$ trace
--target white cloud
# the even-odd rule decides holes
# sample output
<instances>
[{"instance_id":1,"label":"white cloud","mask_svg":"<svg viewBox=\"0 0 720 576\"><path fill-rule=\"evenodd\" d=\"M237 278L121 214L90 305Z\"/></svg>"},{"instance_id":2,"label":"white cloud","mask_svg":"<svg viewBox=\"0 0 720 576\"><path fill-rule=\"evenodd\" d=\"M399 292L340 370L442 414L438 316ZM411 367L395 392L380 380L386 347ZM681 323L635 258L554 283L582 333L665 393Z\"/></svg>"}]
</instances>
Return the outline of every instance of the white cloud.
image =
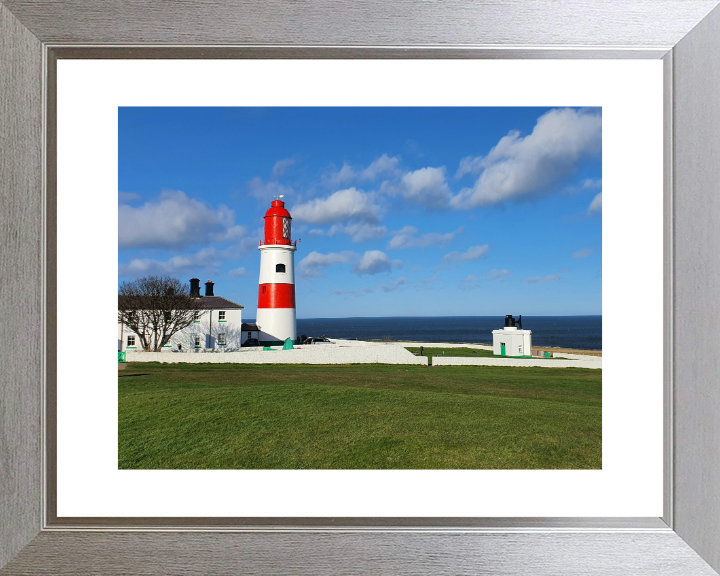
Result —
<instances>
[{"instance_id":1,"label":"white cloud","mask_svg":"<svg viewBox=\"0 0 720 576\"><path fill-rule=\"evenodd\" d=\"M322 182L327 186L331 187L344 184L356 178L357 176L354 170L350 164L345 162L340 170L334 170L322 176Z\"/></svg>"},{"instance_id":2,"label":"white cloud","mask_svg":"<svg viewBox=\"0 0 720 576\"><path fill-rule=\"evenodd\" d=\"M482 245L470 247L466 252L462 253L455 251L449 253L443 256L442 261L447 262L462 262L476 260L486 255L489 250L489 246L487 245Z\"/></svg>"},{"instance_id":3,"label":"white cloud","mask_svg":"<svg viewBox=\"0 0 720 576\"><path fill-rule=\"evenodd\" d=\"M380 208L374 201L374 195L360 191L353 187L348 189L338 191L325 198L311 200L307 203L295 205L290 211L294 218L312 224L319 225L336 223L351 218L359 221L377 223L380 218Z\"/></svg>"},{"instance_id":4,"label":"white cloud","mask_svg":"<svg viewBox=\"0 0 720 576\"><path fill-rule=\"evenodd\" d=\"M216 210L201 201L189 198L184 192L163 191L157 200L147 202L136 208L122 203L119 207L119 249L161 247L167 248L223 239L223 236L229 234L233 237L245 229L234 226L235 212L222 204Z\"/></svg>"},{"instance_id":5,"label":"white cloud","mask_svg":"<svg viewBox=\"0 0 720 576\"><path fill-rule=\"evenodd\" d=\"M557 281L561 280L561 274L553 274L555 275L550 275L542 277L539 276L527 278L524 279L524 282L529 283L533 283L548 282Z\"/></svg>"},{"instance_id":6,"label":"white cloud","mask_svg":"<svg viewBox=\"0 0 720 576\"><path fill-rule=\"evenodd\" d=\"M529 198L545 192L552 184L571 173L582 158L597 154L601 151L602 118L600 112L565 108L551 110L539 118L531 134L522 137L518 131L512 131L500 140L487 156L475 158L467 157L462 160L458 174L482 171L472 188L465 188L451 198L450 205L457 209L470 209L475 207Z\"/></svg>"},{"instance_id":7,"label":"white cloud","mask_svg":"<svg viewBox=\"0 0 720 576\"><path fill-rule=\"evenodd\" d=\"M483 156L476 157L468 156L460 159L459 167L455 175L456 180L467 174L476 174L482 171L483 167Z\"/></svg>"},{"instance_id":8,"label":"white cloud","mask_svg":"<svg viewBox=\"0 0 720 576\"><path fill-rule=\"evenodd\" d=\"M602 188L602 179L594 179L586 178L581 184L582 189L587 189Z\"/></svg>"},{"instance_id":9,"label":"white cloud","mask_svg":"<svg viewBox=\"0 0 720 576\"><path fill-rule=\"evenodd\" d=\"M592 250L588 248L583 248L574 252L570 254L572 258L585 258L591 255L592 254Z\"/></svg>"},{"instance_id":10,"label":"white cloud","mask_svg":"<svg viewBox=\"0 0 720 576\"><path fill-rule=\"evenodd\" d=\"M356 255L355 253L348 251L337 253L332 253L324 254L314 251L299 262L299 267L313 267L318 266L323 267L339 263L349 263Z\"/></svg>"},{"instance_id":11,"label":"white cloud","mask_svg":"<svg viewBox=\"0 0 720 576\"><path fill-rule=\"evenodd\" d=\"M322 269L335 264L346 264L351 262L358 257L356 253L349 251L345 251L338 253L334 253L322 254L314 250L297 265L302 277L306 278L315 277L320 277L324 276Z\"/></svg>"},{"instance_id":12,"label":"white cloud","mask_svg":"<svg viewBox=\"0 0 720 576\"><path fill-rule=\"evenodd\" d=\"M441 279L436 276L430 276L432 277L428 277L420 279L419 282L426 285L432 284L438 282L442 282Z\"/></svg>"},{"instance_id":13,"label":"white cloud","mask_svg":"<svg viewBox=\"0 0 720 576\"><path fill-rule=\"evenodd\" d=\"M244 238L247 234L247 227L240 225L235 225L221 232L212 234L211 237L212 240L221 242L226 241L239 240Z\"/></svg>"},{"instance_id":14,"label":"white cloud","mask_svg":"<svg viewBox=\"0 0 720 576\"><path fill-rule=\"evenodd\" d=\"M387 227L366 223L354 223L356 224L341 225L337 224L332 226L328 232L328 236L332 237L338 234L346 234L350 236L354 242L360 242L368 240L378 239L384 237L387 233Z\"/></svg>"},{"instance_id":15,"label":"white cloud","mask_svg":"<svg viewBox=\"0 0 720 576\"><path fill-rule=\"evenodd\" d=\"M402 262L398 260L392 261L389 258L384 252L377 250L365 251L361 258L353 264L352 271L360 275L366 274L371 275L389 271L394 267L402 267Z\"/></svg>"},{"instance_id":16,"label":"white cloud","mask_svg":"<svg viewBox=\"0 0 720 576\"><path fill-rule=\"evenodd\" d=\"M123 203L128 202L133 200L137 200L141 199L141 195L136 193L120 192L118 194L118 202Z\"/></svg>"},{"instance_id":17,"label":"white cloud","mask_svg":"<svg viewBox=\"0 0 720 576\"><path fill-rule=\"evenodd\" d=\"M397 289L401 286L408 285L408 281L406 277L400 277L394 281L390 284L380 284L376 285L376 288L385 292L389 292L393 291Z\"/></svg>"},{"instance_id":18,"label":"white cloud","mask_svg":"<svg viewBox=\"0 0 720 576\"><path fill-rule=\"evenodd\" d=\"M399 157L390 157L386 154L384 154L375 160L365 169L360 174L360 178L363 180L374 180L377 176L382 174L387 175L394 175L398 173Z\"/></svg>"},{"instance_id":19,"label":"white cloud","mask_svg":"<svg viewBox=\"0 0 720 576\"><path fill-rule=\"evenodd\" d=\"M295 164L295 158L285 158L287 159L282 159L276 162L274 166L272 171L272 175L274 178L278 178L282 176L286 173L289 168Z\"/></svg>"},{"instance_id":20,"label":"white cloud","mask_svg":"<svg viewBox=\"0 0 720 576\"><path fill-rule=\"evenodd\" d=\"M414 236L419 230L412 226L405 226L392 238L388 244L387 249L399 249L419 247L426 247L432 245L436 245L445 246L464 230L462 226L455 231L443 234L439 233L426 233L419 236Z\"/></svg>"},{"instance_id":21,"label":"white cloud","mask_svg":"<svg viewBox=\"0 0 720 576\"><path fill-rule=\"evenodd\" d=\"M222 264L217 258L217 251L213 248L206 248L193 255L175 256L165 261L146 258L139 258L133 259L128 263L119 263L118 272L120 277L139 277L155 275L167 275L174 276L180 274L197 274L199 270L204 270L217 272Z\"/></svg>"},{"instance_id":22,"label":"white cloud","mask_svg":"<svg viewBox=\"0 0 720 576\"><path fill-rule=\"evenodd\" d=\"M256 251L259 245L260 238L263 238L264 233L264 229L261 227L255 230L250 236L246 236L241 239L240 242L231 245L217 252L218 256L222 258L237 259L248 253Z\"/></svg>"},{"instance_id":23,"label":"white cloud","mask_svg":"<svg viewBox=\"0 0 720 576\"><path fill-rule=\"evenodd\" d=\"M445 206L451 198L451 193L445 177L445 167L428 167L405 173L398 183L384 182L380 189L382 193L393 195L401 195L409 201L431 207Z\"/></svg>"},{"instance_id":24,"label":"white cloud","mask_svg":"<svg viewBox=\"0 0 720 576\"><path fill-rule=\"evenodd\" d=\"M465 278L461 279L461 283L470 283L478 279L478 277L472 274L468 274Z\"/></svg>"},{"instance_id":25,"label":"white cloud","mask_svg":"<svg viewBox=\"0 0 720 576\"><path fill-rule=\"evenodd\" d=\"M602 192L599 192L593 199L587 210L588 214L592 215L593 214L602 212Z\"/></svg>"},{"instance_id":26,"label":"white cloud","mask_svg":"<svg viewBox=\"0 0 720 576\"><path fill-rule=\"evenodd\" d=\"M386 154L383 155L371 162L371 164L364 169L356 168L345 162L340 170L332 170L322 176L323 183L328 186L336 186L344 184L353 180L364 181L370 181L374 180L380 175L391 176L389 177L397 176L400 172L398 166L400 159L399 157L390 157Z\"/></svg>"},{"instance_id":27,"label":"white cloud","mask_svg":"<svg viewBox=\"0 0 720 576\"><path fill-rule=\"evenodd\" d=\"M368 223L352 223L347 225L339 224L333 224L328 231L320 229L312 229L308 232L311 237L319 237L324 236L333 237L337 235L344 234L351 236L352 241L357 243L369 240L379 239L387 235L387 227Z\"/></svg>"},{"instance_id":28,"label":"white cloud","mask_svg":"<svg viewBox=\"0 0 720 576\"><path fill-rule=\"evenodd\" d=\"M272 200L281 195L286 196L285 201L287 201L287 196L294 194L294 190L277 182L265 182L261 177L255 177L247 183L248 195L257 199L264 203L268 203Z\"/></svg>"},{"instance_id":29,"label":"white cloud","mask_svg":"<svg viewBox=\"0 0 720 576\"><path fill-rule=\"evenodd\" d=\"M239 267L241 268L234 269L228 272L229 277L246 277L248 274L245 268L243 267Z\"/></svg>"},{"instance_id":30,"label":"white cloud","mask_svg":"<svg viewBox=\"0 0 720 576\"><path fill-rule=\"evenodd\" d=\"M330 292L331 295L349 295L358 296L362 294L372 293L374 291L370 288L361 288L357 290L351 290L337 289Z\"/></svg>"},{"instance_id":31,"label":"white cloud","mask_svg":"<svg viewBox=\"0 0 720 576\"><path fill-rule=\"evenodd\" d=\"M506 279L506 277L513 274L506 269L496 270L498 269L492 269L490 272L490 280L499 280L503 283Z\"/></svg>"}]
</instances>

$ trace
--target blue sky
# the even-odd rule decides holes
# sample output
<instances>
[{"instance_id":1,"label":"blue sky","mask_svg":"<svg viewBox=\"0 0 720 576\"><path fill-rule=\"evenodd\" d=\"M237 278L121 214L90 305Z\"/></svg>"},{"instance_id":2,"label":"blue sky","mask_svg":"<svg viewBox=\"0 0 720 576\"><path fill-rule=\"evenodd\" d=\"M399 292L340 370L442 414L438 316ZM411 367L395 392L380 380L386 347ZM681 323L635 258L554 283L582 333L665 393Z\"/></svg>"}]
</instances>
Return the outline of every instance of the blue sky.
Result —
<instances>
[{"instance_id":1,"label":"blue sky","mask_svg":"<svg viewBox=\"0 0 720 576\"><path fill-rule=\"evenodd\" d=\"M297 313L299 318L367 316L542 315L601 314L601 219L602 213L601 110L582 108L119 108L119 280L161 274L187 281L194 276L216 282L215 293L245 306L245 318L255 317L262 218L272 199L281 193L293 217L293 239L302 239L295 256Z\"/></svg>"}]
</instances>

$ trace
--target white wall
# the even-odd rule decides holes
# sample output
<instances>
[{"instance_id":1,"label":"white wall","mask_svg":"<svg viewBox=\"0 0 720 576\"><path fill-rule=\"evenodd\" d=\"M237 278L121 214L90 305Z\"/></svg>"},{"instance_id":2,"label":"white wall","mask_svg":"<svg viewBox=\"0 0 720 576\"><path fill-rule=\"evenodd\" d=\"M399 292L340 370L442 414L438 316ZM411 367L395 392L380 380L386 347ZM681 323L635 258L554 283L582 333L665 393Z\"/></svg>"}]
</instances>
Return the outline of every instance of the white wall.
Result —
<instances>
[{"instance_id":1,"label":"white wall","mask_svg":"<svg viewBox=\"0 0 720 576\"><path fill-rule=\"evenodd\" d=\"M293 246L279 245L265 245L258 248L261 252L261 264L260 269L259 284L294 284L294 253L297 249ZM276 272L276 264L285 264L286 273L280 273Z\"/></svg>"},{"instance_id":2,"label":"white wall","mask_svg":"<svg viewBox=\"0 0 720 576\"><path fill-rule=\"evenodd\" d=\"M501 344L505 342L506 348L505 354L509 357L516 356L529 356L531 353L531 331L527 330L502 330L493 330L493 355L501 355Z\"/></svg>"},{"instance_id":3,"label":"white wall","mask_svg":"<svg viewBox=\"0 0 720 576\"><path fill-rule=\"evenodd\" d=\"M248 337L241 332L242 316L242 309L220 309L213 310L201 310L199 320L174 335L171 339L169 345L165 347L165 351L178 350L178 345L182 343L182 350L192 352L196 351L193 336L200 335L200 349L231 350L240 348L241 344ZM118 349L127 350L127 335L135 335L135 351L142 351L142 347L138 336L132 331L118 323L118 342L120 342L122 332L122 342ZM221 332L226 335L226 342L224 346L218 344L218 336ZM220 311L225 311L225 322L220 321L219 316Z\"/></svg>"},{"instance_id":4,"label":"white wall","mask_svg":"<svg viewBox=\"0 0 720 576\"><path fill-rule=\"evenodd\" d=\"M260 335L259 340L262 342L283 341L287 338L291 338L294 342L297 338L296 325L296 308L258 308L256 323L260 330Z\"/></svg>"}]
</instances>

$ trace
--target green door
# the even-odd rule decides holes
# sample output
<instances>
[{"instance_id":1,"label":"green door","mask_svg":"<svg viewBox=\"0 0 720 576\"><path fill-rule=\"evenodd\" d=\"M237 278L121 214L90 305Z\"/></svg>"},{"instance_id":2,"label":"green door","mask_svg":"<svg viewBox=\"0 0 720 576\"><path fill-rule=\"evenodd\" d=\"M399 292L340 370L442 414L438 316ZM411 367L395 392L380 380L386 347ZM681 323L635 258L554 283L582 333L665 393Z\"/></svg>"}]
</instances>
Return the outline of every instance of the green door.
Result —
<instances>
[{"instance_id":1,"label":"green door","mask_svg":"<svg viewBox=\"0 0 720 576\"><path fill-rule=\"evenodd\" d=\"M506 348L505 343L501 343L501 356L505 356L506 354Z\"/></svg>"}]
</instances>

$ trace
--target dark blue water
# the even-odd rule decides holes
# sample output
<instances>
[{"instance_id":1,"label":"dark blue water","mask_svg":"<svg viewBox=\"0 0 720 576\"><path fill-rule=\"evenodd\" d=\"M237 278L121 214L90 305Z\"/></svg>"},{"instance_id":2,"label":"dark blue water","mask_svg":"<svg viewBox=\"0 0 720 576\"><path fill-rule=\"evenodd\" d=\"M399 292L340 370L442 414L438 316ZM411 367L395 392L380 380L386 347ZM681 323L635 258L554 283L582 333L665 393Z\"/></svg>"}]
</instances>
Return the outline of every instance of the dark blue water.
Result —
<instances>
[{"instance_id":1,"label":"dark blue water","mask_svg":"<svg viewBox=\"0 0 720 576\"><path fill-rule=\"evenodd\" d=\"M479 317L427 317L304 319L297 319L297 334L301 335L348 339L375 340L391 339L401 341L469 343L492 344L492 330L503 328L505 316L483 316ZM532 345L593 350L602 350L602 315L592 316L522 316L523 329L532 330Z\"/></svg>"}]
</instances>

